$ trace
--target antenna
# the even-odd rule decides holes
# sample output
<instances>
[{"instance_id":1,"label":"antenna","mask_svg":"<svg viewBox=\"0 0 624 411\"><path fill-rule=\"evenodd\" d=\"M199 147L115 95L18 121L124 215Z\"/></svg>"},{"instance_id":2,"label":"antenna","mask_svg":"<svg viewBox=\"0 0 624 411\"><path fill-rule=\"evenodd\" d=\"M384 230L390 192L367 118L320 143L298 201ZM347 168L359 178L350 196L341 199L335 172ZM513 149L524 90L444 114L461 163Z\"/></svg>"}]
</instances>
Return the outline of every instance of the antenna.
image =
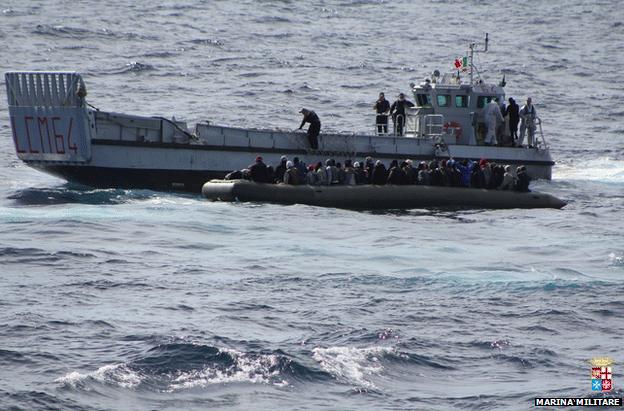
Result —
<instances>
[{"instance_id":1,"label":"antenna","mask_svg":"<svg viewBox=\"0 0 624 411\"><path fill-rule=\"evenodd\" d=\"M470 72L470 84L472 85L474 80L473 79L473 70L474 66L473 65L474 53L477 52L477 53L482 52L487 52L488 50L489 38L489 33L486 33L485 37L484 48L481 50L476 50L476 43L472 43L469 45L470 51L470 66L469 64Z\"/></svg>"}]
</instances>

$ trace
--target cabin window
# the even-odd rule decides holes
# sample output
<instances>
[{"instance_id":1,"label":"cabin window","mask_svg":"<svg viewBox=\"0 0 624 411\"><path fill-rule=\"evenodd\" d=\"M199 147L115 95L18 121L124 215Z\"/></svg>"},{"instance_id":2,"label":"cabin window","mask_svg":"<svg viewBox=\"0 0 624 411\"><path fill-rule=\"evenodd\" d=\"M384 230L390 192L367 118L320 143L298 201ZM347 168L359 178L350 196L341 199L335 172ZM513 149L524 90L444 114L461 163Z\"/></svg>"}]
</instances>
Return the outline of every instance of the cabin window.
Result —
<instances>
[{"instance_id":1,"label":"cabin window","mask_svg":"<svg viewBox=\"0 0 624 411\"><path fill-rule=\"evenodd\" d=\"M418 106L427 106L431 105L431 101L430 96L429 94L417 94L417 102Z\"/></svg>"},{"instance_id":2,"label":"cabin window","mask_svg":"<svg viewBox=\"0 0 624 411\"><path fill-rule=\"evenodd\" d=\"M437 102L439 107L446 107L450 106L450 103L451 99L450 95L437 95Z\"/></svg>"},{"instance_id":3,"label":"cabin window","mask_svg":"<svg viewBox=\"0 0 624 411\"><path fill-rule=\"evenodd\" d=\"M481 108L485 107L485 105L493 100L496 96L479 96L477 100L477 108Z\"/></svg>"},{"instance_id":4,"label":"cabin window","mask_svg":"<svg viewBox=\"0 0 624 411\"><path fill-rule=\"evenodd\" d=\"M468 105L468 96L464 95L456 95L455 98L455 106L458 107L467 107Z\"/></svg>"}]
</instances>

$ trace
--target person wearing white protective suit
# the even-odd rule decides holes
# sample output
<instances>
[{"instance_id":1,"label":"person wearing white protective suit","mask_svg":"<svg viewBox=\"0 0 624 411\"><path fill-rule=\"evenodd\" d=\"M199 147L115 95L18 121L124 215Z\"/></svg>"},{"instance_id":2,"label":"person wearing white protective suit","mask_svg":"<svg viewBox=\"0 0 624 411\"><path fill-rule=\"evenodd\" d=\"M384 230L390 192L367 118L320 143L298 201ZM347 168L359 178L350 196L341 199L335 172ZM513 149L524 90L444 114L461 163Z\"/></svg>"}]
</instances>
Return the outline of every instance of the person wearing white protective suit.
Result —
<instances>
[{"instance_id":1,"label":"person wearing white protective suit","mask_svg":"<svg viewBox=\"0 0 624 411\"><path fill-rule=\"evenodd\" d=\"M531 148L535 144L534 138L536 125L536 121L537 117L535 108L532 104L532 99L528 97L524 106L520 109L519 114L521 122L520 125L520 131L518 143L521 147L524 141L525 132L528 130L528 143Z\"/></svg>"},{"instance_id":2,"label":"person wearing white protective suit","mask_svg":"<svg viewBox=\"0 0 624 411\"><path fill-rule=\"evenodd\" d=\"M498 125L504 121L502 115L498 101L498 98L494 98L493 100L489 102L485 108L484 115L487 131L485 142L486 145L497 145L496 134Z\"/></svg>"}]
</instances>

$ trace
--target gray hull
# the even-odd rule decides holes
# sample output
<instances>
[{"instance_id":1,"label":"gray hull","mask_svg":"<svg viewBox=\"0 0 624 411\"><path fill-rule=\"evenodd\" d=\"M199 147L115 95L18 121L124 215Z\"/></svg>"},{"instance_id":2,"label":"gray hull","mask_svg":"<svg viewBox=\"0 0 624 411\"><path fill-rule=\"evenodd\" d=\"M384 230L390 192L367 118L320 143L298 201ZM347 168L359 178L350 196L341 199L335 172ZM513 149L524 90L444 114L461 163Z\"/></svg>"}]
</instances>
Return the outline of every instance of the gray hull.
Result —
<instances>
[{"instance_id":1,"label":"gray hull","mask_svg":"<svg viewBox=\"0 0 624 411\"><path fill-rule=\"evenodd\" d=\"M524 208L562 208L567 203L551 195L536 192L522 193L518 192L465 188L412 185L408 186L376 186L372 185L350 186L300 186L261 184L243 180L226 181L222 180L213 180L203 185L202 194L210 200L267 202L282 204L299 204L350 209L404 209L433 207L499 209Z\"/></svg>"}]
</instances>

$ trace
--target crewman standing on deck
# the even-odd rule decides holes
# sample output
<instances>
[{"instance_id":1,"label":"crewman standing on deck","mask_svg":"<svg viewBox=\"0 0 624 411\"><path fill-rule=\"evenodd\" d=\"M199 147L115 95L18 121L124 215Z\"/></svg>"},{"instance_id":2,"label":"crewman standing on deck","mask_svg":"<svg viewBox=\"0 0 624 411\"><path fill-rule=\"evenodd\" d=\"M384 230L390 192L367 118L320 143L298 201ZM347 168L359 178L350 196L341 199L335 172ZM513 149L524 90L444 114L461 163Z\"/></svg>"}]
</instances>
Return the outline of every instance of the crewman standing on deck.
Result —
<instances>
[{"instance_id":1,"label":"crewman standing on deck","mask_svg":"<svg viewBox=\"0 0 624 411\"><path fill-rule=\"evenodd\" d=\"M496 131L499 124L503 122L503 119L498 100L498 98L495 98L487 104L484 110L484 115L487 128L487 132L485 140L485 145L497 145Z\"/></svg>"},{"instance_id":2,"label":"crewman standing on deck","mask_svg":"<svg viewBox=\"0 0 624 411\"><path fill-rule=\"evenodd\" d=\"M300 113L304 116L300 125L299 129L302 129L305 123L311 123L307 131L307 135L310 146L314 150L318 149L318 136L320 132L321 124L320 119L314 111L309 110L305 108L301 108Z\"/></svg>"},{"instance_id":3,"label":"crewman standing on deck","mask_svg":"<svg viewBox=\"0 0 624 411\"><path fill-rule=\"evenodd\" d=\"M519 147L523 146L525 133L528 131L528 141L529 147L533 147L535 143L534 138L536 126L536 121L537 117L535 107L533 106L531 97L528 97L525 105L521 108L519 112L519 116L521 121L520 126L520 133L518 143Z\"/></svg>"},{"instance_id":4,"label":"crewman standing on deck","mask_svg":"<svg viewBox=\"0 0 624 411\"><path fill-rule=\"evenodd\" d=\"M389 101L385 99L385 96L383 92L381 92L378 99L375 104L373 108L377 114L376 119L377 131L378 135L384 135L388 134L388 115L390 111L390 105Z\"/></svg>"}]
</instances>

